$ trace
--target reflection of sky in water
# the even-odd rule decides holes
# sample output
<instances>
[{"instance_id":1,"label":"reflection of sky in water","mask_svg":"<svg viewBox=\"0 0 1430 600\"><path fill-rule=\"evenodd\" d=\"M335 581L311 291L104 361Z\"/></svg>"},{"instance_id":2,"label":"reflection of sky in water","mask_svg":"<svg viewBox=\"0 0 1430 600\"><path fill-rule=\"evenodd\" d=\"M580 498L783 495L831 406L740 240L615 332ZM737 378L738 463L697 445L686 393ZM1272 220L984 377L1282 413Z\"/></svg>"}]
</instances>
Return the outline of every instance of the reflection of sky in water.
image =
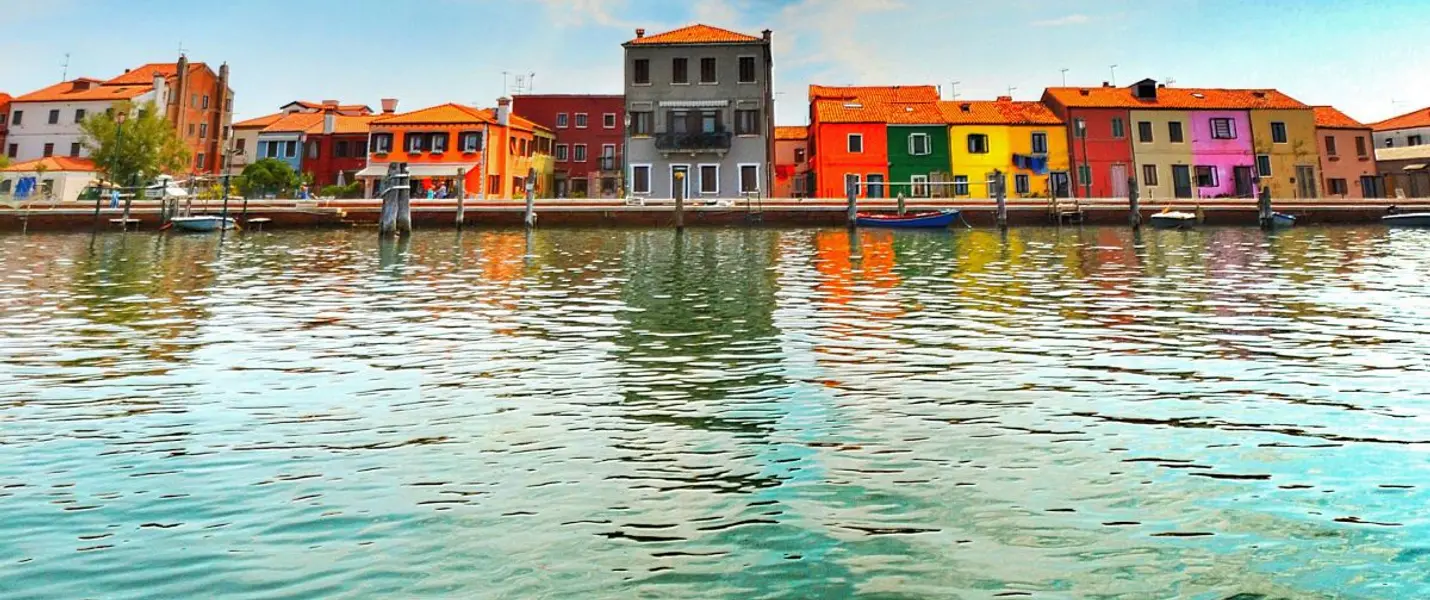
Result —
<instances>
[{"instance_id":1,"label":"reflection of sky in water","mask_svg":"<svg viewBox=\"0 0 1430 600\"><path fill-rule=\"evenodd\" d=\"M1414 231L1303 228L1269 235L1248 228L1171 232L1074 228L939 233L743 230L660 230L422 232L409 242L380 245L365 230L234 236L218 254L213 237L27 236L0 239L0 509L0 595L7 597L379 596L744 597L825 596L1113 598L1406 598L1430 595L1425 448L1430 447L1425 376L1430 346L1430 235Z\"/></svg>"}]
</instances>

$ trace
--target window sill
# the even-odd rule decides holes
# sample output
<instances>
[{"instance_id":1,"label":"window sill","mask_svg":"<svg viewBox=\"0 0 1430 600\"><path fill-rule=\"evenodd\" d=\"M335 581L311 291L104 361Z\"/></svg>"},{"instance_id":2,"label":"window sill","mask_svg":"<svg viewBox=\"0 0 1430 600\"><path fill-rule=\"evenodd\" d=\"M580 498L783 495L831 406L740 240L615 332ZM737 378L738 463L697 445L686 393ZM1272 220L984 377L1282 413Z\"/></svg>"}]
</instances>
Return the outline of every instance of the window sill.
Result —
<instances>
[{"instance_id":1,"label":"window sill","mask_svg":"<svg viewBox=\"0 0 1430 600\"><path fill-rule=\"evenodd\" d=\"M673 82L669 85L676 86L689 86L692 84L688 82Z\"/></svg>"},{"instance_id":2,"label":"window sill","mask_svg":"<svg viewBox=\"0 0 1430 600\"><path fill-rule=\"evenodd\" d=\"M720 82L706 82L702 81L697 85L706 86L718 86Z\"/></svg>"},{"instance_id":3,"label":"window sill","mask_svg":"<svg viewBox=\"0 0 1430 600\"><path fill-rule=\"evenodd\" d=\"M741 81L737 82L740 85L755 85L759 83L758 81Z\"/></svg>"},{"instance_id":4,"label":"window sill","mask_svg":"<svg viewBox=\"0 0 1430 600\"><path fill-rule=\"evenodd\" d=\"M641 83L637 82L630 84L634 87L650 87L654 84L647 82Z\"/></svg>"}]
</instances>

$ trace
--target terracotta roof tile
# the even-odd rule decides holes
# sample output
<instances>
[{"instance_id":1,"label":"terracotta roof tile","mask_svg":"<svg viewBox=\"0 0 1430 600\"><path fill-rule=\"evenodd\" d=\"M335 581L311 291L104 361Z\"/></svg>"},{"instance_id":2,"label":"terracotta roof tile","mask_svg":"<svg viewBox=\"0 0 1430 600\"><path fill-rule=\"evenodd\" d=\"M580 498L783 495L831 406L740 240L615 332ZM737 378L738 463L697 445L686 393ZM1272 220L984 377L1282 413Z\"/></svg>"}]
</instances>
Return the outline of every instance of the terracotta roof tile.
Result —
<instances>
[{"instance_id":1,"label":"terracotta roof tile","mask_svg":"<svg viewBox=\"0 0 1430 600\"><path fill-rule=\"evenodd\" d=\"M487 123L496 124L491 112L453 103L449 103L415 111L380 117L373 121L373 125L410 125Z\"/></svg>"},{"instance_id":2,"label":"terracotta roof tile","mask_svg":"<svg viewBox=\"0 0 1430 600\"><path fill-rule=\"evenodd\" d=\"M81 78L72 81L62 82L16 98L14 102L90 101L115 100L128 100L152 91L152 84L138 85L106 85L95 79Z\"/></svg>"},{"instance_id":3,"label":"terracotta roof tile","mask_svg":"<svg viewBox=\"0 0 1430 600\"><path fill-rule=\"evenodd\" d=\"M940 100L939 92L936 86L926 85L904 86L844 86L840 87L811 85L809 89L809 98L811 102L820 99L862 100L874 102L936 102Z\"/></svg>"},{"instance_id":4,"label":"terracotta roof tile","mask_svg":"<svg viewBox=\"0 0 1430 600\"><path fill-rule=\"evenodd\" d=\"M262 129L262 133L299 133L306 132L315 125L321 127L323 115L316 113L296 113L283 116Z\"/></svg>"},{"instance_id":5,"label":"terracotta roof tile","mask_svg":"<svg viewBox=\"0 0 1430 600\"><path fill-rule=\"evenodd\" d=\"M1369 126L1359 122L1337 109L1331 106L1313 106L1316 126L1320 128L1347 129L1369 129Z\"/></svg>"},{"instance_id":6,"label":"terracotta roof tile","mask_svg":"<svg viewBox=\"0 0 1430 600\"><path fill-rule=\"evenodd\" d=\"M1376 132L1389 131L1411 128L1430 127L1430 108L1424 108L1372 124L1371 126Z\"/></svg>"},{"instance_id":7,"label":"terracotta roof tile","mask_svg":"<svg viewBox=\"0 0 1430 600\"><path fill-rule=\"evenodd\" d=\"M285 116L282 112L272 114L250 119L236 123L231 126L234 129L262 129L272 124Z\"/></svg>"},{"instance_id":8,"label":"terracotta roof tile","mask_svg":"<svg viewBox=\"0 0 1430 600\"><path fill-rule=\"evenodd\" d=\"M1157 88L1156 99L1141 99L1136 97L1132 87L1085 87L1047 88L1045 94L1066 106L1074 108L1109 108L1198 110L1306 109L1308 106L1275 89Z\"/></svg>"},{"instance_id":9,"label":"terracotta roof tile","mask_svg":"<svg viewBox=\"0 0 1430 600\"><path fill-rule=\"evenodd\" d=\"M92 160L85 158L61 157L57 156L37 159L13 164L2 170L6 172L14 172L35 171L42 167L47 171L93 172L98 169Z\"/></svg>"},{"instance_id":10,"label":"terracotta roof tile","mask_svg":"<svg viewBox=\"0 0 1430 600\"><path fill-rule=\"evenodd\" d=\"M946 123L970 125L976 124L995 125L1058 125L1064 123L1049 108L1040 102L1026 101L1014 101L1005 98L993 101L948 101L937 103Z\"/></svg>"},{"instance_id":11,"label":"terracotta roof tile","mask_svg":"<svg viewBox=\"0 0 1430 600\"><path fill-rule=\"evenodd\" d=\"M816 121L822 123L887 123L885 105L875 102L861 102L850 100L827 99L813 101L813 109Z\"/></svg>"},{"instance_id":12,"label":"terracotta roof tile","mask_svg":"<svg viewBox=\"0 0 1430 600\"><path fill-rule=\"evenodd\" d=\"M152 84L155 73L168 78L177 74L178 63L150 63L129 71L104 83L108 85L125 85ZM190 63L188 70L192 71L204 67L204 63Z\"/></svg>"},{"instance_id":13,"label":"terracotta roof tile","mask_svg":"<svg viewBox=\"0 0 1430 600\"><path fill-rule=\"evenodd\" d=\"M631 40L625 45L695 44L723 44L761 42L762 38L747 35L703 24L696 24L668 32L640 37Z\"/></svg>"},{"instance_id":14,"label":"terracotta roof tile","mask_svg":"<svg viewBox=\"0 0 1430 600\"><path fill-rule=\"evenodd\" d=\"M348 113L369 114L373 112L370 106L359 104L350 104L348 105L338 105L336 108L339 112ZM320 102L314 102L302 100L298 100L285 104L282 108L286 108L290 106L296 105L304 109L312 111L319 111L325 108L324 104Z\"/></svg>"},{"instance_id":15,"label":"terracotta roof tile","mask_svg":"<svg viewBox=\"0 0 1430 600\"><path fill-rule=\"evenodd\" d=\"M807 140L809 136L807 127L803 126L777 126L775 129L775 140Z\"/></svg>"}]
</instances>

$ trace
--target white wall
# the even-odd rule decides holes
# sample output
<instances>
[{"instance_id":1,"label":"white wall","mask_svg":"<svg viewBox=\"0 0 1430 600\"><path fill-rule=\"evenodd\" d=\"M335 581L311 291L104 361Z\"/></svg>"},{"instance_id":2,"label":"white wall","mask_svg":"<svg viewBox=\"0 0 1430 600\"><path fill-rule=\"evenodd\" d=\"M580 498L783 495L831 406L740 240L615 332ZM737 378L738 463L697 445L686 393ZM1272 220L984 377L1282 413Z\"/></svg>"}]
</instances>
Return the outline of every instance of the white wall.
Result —
<instances>
[{"instance_id":1,"label":"white wall","mask_svg":"<svg viewBox=\"0 0 1430 600\"><path fill-rule=\"evenodd\" d=\"M82 191L96 179L95 172L48 172L38 180L36 192L23 201L32 204L47 204L55 200L62 202L73 202L77 200ZM37 173L33 171L24 172L8 171L0 173L0 183L0 189L5 190L0 195L0 202L7 203L14 202L13 193L20 179L27 177L38 177ZM39 194L44 181L53 181L52 199L45 198Z\"/></svg>"},{"instance_id":2,"label":"white wall","mask_svg":"<svg viewBox=\"0 0 1430 600\"><path fill-rule=\"evenodd\" d=\"M11 124L5 145L16 144L18 153L12 162L20 162L42 158L45 144L54 143L54 156L69 156L72 144L81 142L82 136L79 124L75 122L76 110L85 110L87 116L103 112L113 106L114 100L76 102L21 102L12 104L9 117ZM153 92L134 98L136 105L153 100ZM59 121L53 125L49 124L49 113L53 110L59 110ZM22 124L17 125L12 124L16 112L23 112ZM81 156L87 156L88 152L81 148Z\"/></svg>"},{"instance_id":3,"label":"white wall","mask_svg":"<svg viewBox=\"0 0 1430 600\"><path fill-rule=\"evenodd\" d=\"M1420 136L1422 145L1430 145L1430 127L1423 127L1381 132L1374 132L1373 137L1376 149L1387 148L1386 139L1394 139L1394 147L1401 148L1409 146L1407 138L1416 135Z\"/></svg>"}]
</instances>

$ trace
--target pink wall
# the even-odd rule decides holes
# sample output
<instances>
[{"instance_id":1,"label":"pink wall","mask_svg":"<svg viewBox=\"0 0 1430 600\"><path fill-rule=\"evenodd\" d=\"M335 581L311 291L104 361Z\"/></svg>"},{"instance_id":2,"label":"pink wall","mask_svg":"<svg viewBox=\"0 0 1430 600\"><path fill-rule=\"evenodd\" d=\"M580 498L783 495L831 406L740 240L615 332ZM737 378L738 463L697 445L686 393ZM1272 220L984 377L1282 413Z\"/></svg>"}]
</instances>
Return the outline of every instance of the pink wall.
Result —
<instances>
[{"instance_id":1,"label":"pink wall","mask_svg":"<svg viewBox=\"0 0 1430 600\"><path fill-rule=\"evenodd\" d=\"M1217 166L1219 178L1218 186L1211 188L1201 188L1202 197L1230 196L1236 193L1234 170L1238 166L1255 168L1255 158L1250 117L1248 111L1194 111L1189 113L1194 165ZM1211 120L1216 118L1228 118L1233 120L1235 139L1214 139L1212 133ZM1259 190L1253 177L1253 190Z\"/></svg>"}]
</instances>

